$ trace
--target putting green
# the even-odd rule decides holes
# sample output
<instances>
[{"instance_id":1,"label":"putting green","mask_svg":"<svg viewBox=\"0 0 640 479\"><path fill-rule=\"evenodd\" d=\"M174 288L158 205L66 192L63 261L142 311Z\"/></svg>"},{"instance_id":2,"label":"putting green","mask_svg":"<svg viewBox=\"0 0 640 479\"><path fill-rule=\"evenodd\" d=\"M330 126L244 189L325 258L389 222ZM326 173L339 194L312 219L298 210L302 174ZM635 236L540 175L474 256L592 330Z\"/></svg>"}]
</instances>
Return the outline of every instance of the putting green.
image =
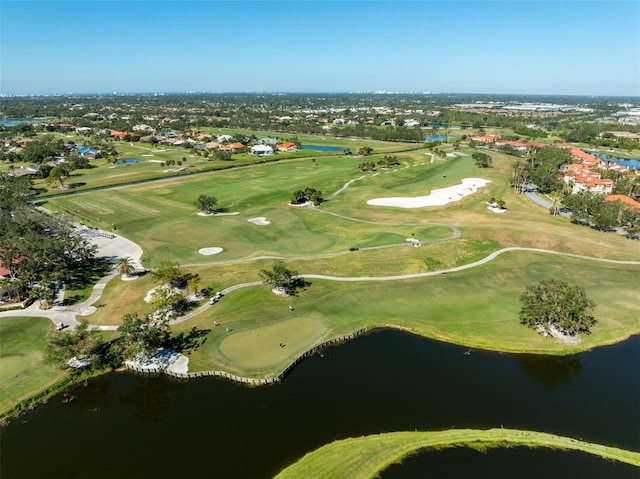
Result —
<instances>
[{"instance_id":1,"label":"putting green","mask_svg":"<svg viewBox=\"0 0 640 479\"><path fill-rule=\"evenodd\" d=\"M231 334L220 342L220 350L224 356L234 363L246 368L263 368L278 364L288 357L300 355L310 348L325 332L325 328L314 319L307 317L292 317L292 318L262 327Z\"/></svg>"}]
</instances>

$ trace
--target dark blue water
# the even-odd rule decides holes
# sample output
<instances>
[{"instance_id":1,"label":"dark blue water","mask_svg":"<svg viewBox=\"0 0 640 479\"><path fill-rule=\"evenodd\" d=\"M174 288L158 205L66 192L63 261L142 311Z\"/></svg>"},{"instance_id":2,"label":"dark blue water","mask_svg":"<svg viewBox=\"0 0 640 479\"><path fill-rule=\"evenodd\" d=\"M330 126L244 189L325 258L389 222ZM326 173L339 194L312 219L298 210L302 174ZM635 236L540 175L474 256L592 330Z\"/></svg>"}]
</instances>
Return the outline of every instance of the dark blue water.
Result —
<instances>
[{"instance_id":1,"label":"dark blue water","mask_svg":"<svg viewBox=\"0 0 640 479\"><path fill-rule=\"evenodd\" d=\"M130 158L126 159L120 159L115 162L118 164L131 164L140 163L141 161L140 159Z\"/></svg>"},{"instance_id":2,"label":"dark blue water","mask_svg":"<svg viewBox=\"0 0 640 479\"><path fill-rule=\"evenodd\" d=\"M111 374L92 380L16 419L2 430L0 473L1 478L209 478L255 478L270 477L311 450L338 439L390 431L506 427L542 431L639 451L640 447L640 337L575 356L559 357L505 354L477 351L390 331L368 335L303 361L280 385L252 389L212 378L183 382L167 377L142 377L127 373ZM566 461L577 461L583 469L568 469L562 478L584 478L582 471L592 463L590 456L559 452L543 458L549 470L562 468ZM457 477L476 477L473 460L466 468L457 455L430 452L428 462L446 470L450 465L461 471ZM505 465L502 454L483 456L485 471L499 470ZM535 451L522 450L525 456L539 457Z\"/></svg>"}]
</instances>

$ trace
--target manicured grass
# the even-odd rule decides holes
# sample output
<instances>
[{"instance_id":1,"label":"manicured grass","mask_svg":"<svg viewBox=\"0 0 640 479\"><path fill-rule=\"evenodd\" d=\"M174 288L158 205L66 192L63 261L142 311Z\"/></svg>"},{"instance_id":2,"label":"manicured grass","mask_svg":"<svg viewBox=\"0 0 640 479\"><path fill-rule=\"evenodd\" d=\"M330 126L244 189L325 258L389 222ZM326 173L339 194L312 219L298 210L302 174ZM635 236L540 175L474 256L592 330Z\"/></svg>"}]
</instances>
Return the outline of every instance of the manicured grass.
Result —
<instances>
[{"instance_id":1,"label":"manicured grass","mask_svg":"<svg viewBox=\"0 0 640 479\"><path fill-rule=\"evenodd\" d=\"M640 467L640 453L599 444L585 442L571 438L533 431L506 429L475 430L471 429L454 429L442 431L414 432L396 432L342 440L324 446L310 453L278 474L275 479L299 478L314 479L332 478L353 479L373 478L389 466L400 461L405 457L420 450L434 448L439 449L462 446L484 449L498 447L544 447L554 449L580 451L606 459L618 461Z\"/></svg>"},{"instance_id":2,"label":"manicured grass","mask_svg":"<svg viewBox=\"0 0 640 479\"><path fill-rule=\"evenodd\" d=\"M376 282L336 282L312 279L312 285L297 297L285 298L274 295L266 285L231 292L217 304L195 318L175 326L184 332L194 326L210 330L205 343L190 355L190 371L220 369L251 377L273 376L279 373L302 352L324 341L370 325L392 324L409 328L416 334L471 347L516 352L538 352L552 354L568 354L619 341L640 331L640 320L635 306L640 299L634 280L638 267L617 265L529 252L509 252L485 265L459 272L416 279ZM579 345L570 346L543 337L518 322L519 298L526 285L550 278L581 284L597 305L595 313L598 322L590 336L582 336ZM297 343L288 342L284 349L278 347L278 342L282 341L284 324ZM232 345L239 344L258 332L261 338L253 338L251 348L234 347L233 354L228 353ZM222 324L218 328L211 328L214 320ZM310 319L314 324L314 330L308 331ZM262 356L270 358L263 362L255 361ZM602 278L616 278L616 281L602 281ZM294 305L295 311L289 312L288 305ZM233 333L226 333L225 327L231 327ZM306 330L306 336L301 336L298 330Z\"/></svg>"},{"instance_id":3,"label":"manicured grass","mask_svg":"<svg viewBox=\"0 0 640 479\"><path fill-rule=\"evenodd\" d=\"M34 392L43 388L59 379L65 375L61 370L43 363L43 353L46 334L52 327L52 323L49 319L34 317L5 317L0 319L0 411L4 411L13 404Z\"/></svg>"},{"instance_id":4,"label":"manicured grass","mask_svg":"<svg viewBox=\"0 0 640 479\"><path fill-rule=\"evenodd\" d=\"M474 262L505 246L526 246L612 259L639 260L640 245L622 237L571 224L566 218L553 217L523 196L514 196L508 181L513 158L493 153L493 168L482 169L474 166L468 149L459 150L463 155L434 161L422 150L399 153L400 167L365 174L357 169L359 158L337 157L274 163L49 200L45 206L59 211L76 210L95 219L95 225L105 228L116 222L119 232L142 246L146 267L155 267L164 259L185 264L202 278L201 286L217 291L240 283L259 280L258 270L272 266L274 259L260 259L263 255L286 259L289 267L301 273L349 277L401 275L446 269ZM266 286L236 291L202 314L175 327L181 331L196 326L211 330L203 347L191 354L190 371L218 369L258 378L279 373L300 353L321 342L368 325L389 323L410 328L416 334L479 348L564 354L618 341L640 331L637 306L640 295L634 287L638 267L608 264L529 252L507 253L489 264L474 269L433 277L393 282L342 283L313 279L312 286L295 298L277 298ZM518 324L519 296L527 285L551 276L582 285L596 302L599 325L577 346L560 345ZM487 178L492 182L464 200L442 207L410 209L371 207L365 201L379 196L426 195L431 189L452 185L467 177ZM133 282L111 281L99 303L104 306L86 319L95 324L118 324L126 312L150 310L141 300L154 283L150 276ZM293 190L308 186L320 189L328 196L355 178L348 188L316 210L287 205ZM238 215L199 217L193 204L199 193L218 197L218 205ZM486 209L489 197L505 198L509 212L498 216ZM397 246L369 250L365 247L405 244L410 236L423 240L447 240L415 247ZM220 246L225 251L215 256L199 255L198 248ZM264 215L271 224L261 227L246 220ZM460 228L461 238L452 239L454 231L448 224ZM215 319L225 327L211 328ZM296 311L287 311L291 301Z\"/></svg>"}]
</instances>

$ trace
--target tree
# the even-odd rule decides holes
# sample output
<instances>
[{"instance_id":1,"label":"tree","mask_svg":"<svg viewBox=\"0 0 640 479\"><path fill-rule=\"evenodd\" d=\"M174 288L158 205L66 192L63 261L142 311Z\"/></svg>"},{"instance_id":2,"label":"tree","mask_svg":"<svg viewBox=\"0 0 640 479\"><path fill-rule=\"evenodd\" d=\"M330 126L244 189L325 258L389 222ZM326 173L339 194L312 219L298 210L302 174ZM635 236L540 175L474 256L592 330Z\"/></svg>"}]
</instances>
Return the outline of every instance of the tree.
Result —
<instances>
[{"instance_id":1,"label":"tree","mask_svg":"<svg viewBox=\"0 0 640 479\"><path fill-rule=\"evenodd\" d=\"M150 273L164 284L179 288L184 287L186 279L186 271L182 266L175 262L166 260L161 262L158 268Z\"/></svg>"},{"instance_id":2,"label":"tree","mask_svg":"<svg viewBox=\"0 0 640 479\"><path fill-rule=\"evenodd\" d=\"M49 176L44 180L48 184L57 181L60 183L60 188L64 190L64 179L68 178L69 173L68 173L67 169L61 166L56 166L50 171Z\"/></svg>"},{"instance_id":3,"label":"tree","mask_svg":"<svg viewBox=\"0 0 640 479\"><path fill-rule=\"evenodd\" d=\"M550 209L550 213L555 216L559 214L559 210L561 202L564 197L564 193L560 190L555 190L550 192L548 196L552 201L552 205Z\"/></svg>"},{"instance_id":4,"label":"tree","mask_svg":"<svg viewBox=\"0 0 640 479\"><path fill-rule=\"evenodd\" d=\"M93 365L99 353L100 346L103 344L101 339L97 330L90 330L87 321L83 319L75 328L72 332L53 332L49 334L45 347L45 362L56 365L61 368L65 368L71 358L90 358Z\"/></svg>"},{"instance_id":5,"label":"tree","mask_svg":"<svg viewBox=\"0 0 640 479\"><path fill-rule=\"evenodd\" d=\"M202 212L206 213L210 213L213 211L213 207L217 204L217 199L212 196L204 194L200 194L195 203L196 207Z\"/></svg>"},{"instance_id":6,"label":"tree","mask_svg":"<svg viewBox=\"0 0 640 479\"><path fill-rule=\"evenodd\" d=\"M117 270L119 274L123 277L127 277L131 275L135 271L135 267L133 263L133 258L126 256L128 257L122 257L118 259L117 264Z\"/></svg>"},{"instance_id":7,"label":"tree","mask_svg":"<svg viewBox=\"0 0 640 479\"><path fill-rule=\"evenodd\" d=\"M590 327L594 325L596 321L592 314L595 307L594 302L587 298L586 293L582 287L576 285L572 286L565 282L553 280L543 280L537 285L528 285L520 298L521 308L519 313L520 323L535 329L544 335L551 335L553 330L559 330L563 333L573 335L577 333L585 333L590 334Z\"/></svg>"},{"instance_id":8,"label":"tree","mask_svg":"<svg viewBox=\"0 0 640 479\"><path fill-rule=\"evenodd\" d=\"M492 159L490 155L485 153L479 152L473 152L472 157L477 167L478 166L483 168L487 168L490 167L492 163Z\"/></svg>"},{"instance_id":9,"label":"tree","mask_svg":"<svg viewBox=\"0 0 640 479\"><path fill-rule=\"evenodd\" d=\"M358 151L358 155L363 156L369 156L373 154L373 148L371 147L360 147Z\"/></svg>"},{"instance_id":10,"label":"tree","mask_svg":"<svg viewBox=\"0 0 640 479\"><path fill-rule=\"evenodd\" d=\"M132 357L139 353L152 353L165 344L170 336L168 323L164 320L156 321L152 320L149 316L142 318L136 313L129 313L122 317L122 323L118 328L118 332L120 333L119 344L121 351L122 357Z\"/></svg>"},{"instance_id":11,"label":"tree","mask_svg":"<svg viewBox=\"0 0 640 479\"><path fill-rule=\"evenodd\" d=\"M295 295L298 289L302 289L310 284L303 279L297 276L298 275L297 271L289 270L282 261L279 261L274 264L270 270L265 269L260 270L259 274L265 283L272 285L274 289L281 291L289 295Z\"/></svg>"}]
</instances>

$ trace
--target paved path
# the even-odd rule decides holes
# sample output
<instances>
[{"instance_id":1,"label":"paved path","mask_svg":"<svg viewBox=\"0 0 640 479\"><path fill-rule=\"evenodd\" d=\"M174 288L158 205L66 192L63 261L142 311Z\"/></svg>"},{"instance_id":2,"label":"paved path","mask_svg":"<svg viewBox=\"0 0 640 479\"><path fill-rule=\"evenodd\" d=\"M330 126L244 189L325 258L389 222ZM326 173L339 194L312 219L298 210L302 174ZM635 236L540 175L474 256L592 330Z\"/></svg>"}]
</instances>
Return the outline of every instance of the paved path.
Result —
<instances>
[{"instance_id":1,"label":"paved path","mask_svg":"<svg viewBox=\"0 0 640 479\"><path fill-rule=\"evenodd\" d=\"M350 282L377 281L391 281L434 276L461 271L485 264L502 254L515 251L522 251L549 254L624 265L640 265L640 261L629 261L613 260L535 248L515 247L508 247L499 250L478 261L457 267L436 271L403 275L367 277L342 277L312 274L301 274L300 277L333 281ZM55 323L61 322L73 328L78 324L77 315L88 315L95 311L93 304L99 300L107 283L118 274L115 267L95 285L89 298L81 303L67 307L62 305L59 299L50 310L40 310L38 302L25 309L0 312L0 317L13 316L39 316L48 318ZM143 269L140 260L143 251L137 244L120 236L94 230L84 227L78 227L77 232L98 247L98 256L115 262L119 257L130 256L139 269ZM419 242L424 244L451 240L460 236L460 230L452 225L435 223L427 224L386 223L356 219L310 206L313 210L348 220L378 225L417 226L439 225L451 228L454 233L448 238ZM246 259L191 264L186 266L203 266L219 264L233 264L266 259L312 259L353 253L349 251L292 257L264 256ZM201 313L213 305L205 304L172 321L171 324L183 322ZM261 280L233 285L221 291L223 295L242 288L260 286L264 284ZM534 193L524 193L537 203L547 208L552 205ZM352 182L366 177L362 176L351 180L329 197L333 198L345 191ZM368 250L408 245L404 243L361 248L363 250ZM106 330L116 330L118 326L108 326L92 325L91 329Z\"/></svg>"}]
</instances>

